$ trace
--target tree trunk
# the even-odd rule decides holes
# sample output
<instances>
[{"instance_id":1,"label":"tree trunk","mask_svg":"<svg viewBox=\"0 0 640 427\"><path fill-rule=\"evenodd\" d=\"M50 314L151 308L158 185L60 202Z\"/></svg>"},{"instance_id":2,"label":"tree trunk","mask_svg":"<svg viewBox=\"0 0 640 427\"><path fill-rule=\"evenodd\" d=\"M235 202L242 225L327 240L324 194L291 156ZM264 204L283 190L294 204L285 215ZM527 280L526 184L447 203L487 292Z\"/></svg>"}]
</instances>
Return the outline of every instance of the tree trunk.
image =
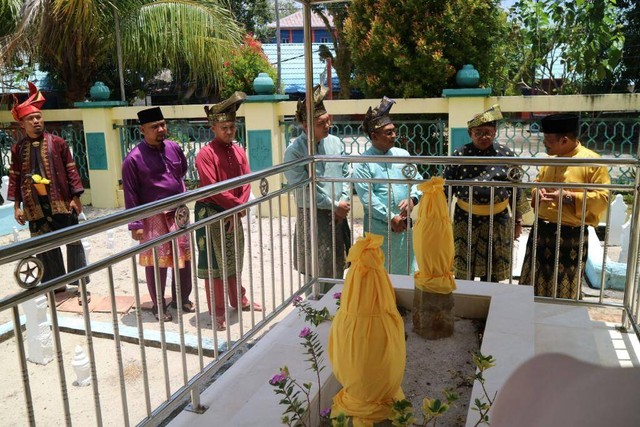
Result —
<instances>
[{"instance_id":1,"label":"tree trunk","mask_svg":"<svg viewBox=\"0 0 640 427\"><path fill-rule=\"evenodd\" d=\"M417 288L414 291L413 324L414 332L426 339L433 340L449 337L453 335L454 329L454 316L453 312L454 304L454 300L453 293L445 294L440 294L425 292Z\"/></svg>"}]
</instances>

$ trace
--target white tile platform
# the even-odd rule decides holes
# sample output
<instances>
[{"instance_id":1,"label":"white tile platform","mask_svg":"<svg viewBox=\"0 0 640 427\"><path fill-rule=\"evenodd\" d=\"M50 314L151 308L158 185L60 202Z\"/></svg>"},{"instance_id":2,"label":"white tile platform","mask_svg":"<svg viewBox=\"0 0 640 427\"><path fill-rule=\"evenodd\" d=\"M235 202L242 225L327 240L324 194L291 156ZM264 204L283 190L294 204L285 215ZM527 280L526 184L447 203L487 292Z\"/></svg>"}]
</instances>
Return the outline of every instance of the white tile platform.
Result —
<instances>
[{"instance_id":1,"label":"white tile platform","mask_svg":"<svg viewBox=\"0 0 640 427\"><path fill-rule=\"evenodd\" d=\"M612 366L639 366L640 346L634 334L618 332L613 325L590 321L586 307L574 307L560 304L534 303L532 287L464 281L457 281L455 314L470 318L487 318L482 347L482 353L493 355L498 362L487 374L486 386L490 393L496 392L512 372L522 363L535 354L546 352L558 352L568 354L585 361ZM298 335L304 324L295 311L277 325L206 390L201 394L201 402L210 408L201 415L184 411L170 422L170 426L280 426L281 410L277 397L268 381L283 365L287 365L292 375L302 381L315 381L300 349ZM413 277L391 275L400 306L411 307L413 302ZM339 388L330 371L325 350L326 369L322 372L323 390L323 406ZM319 307L327 306L333 313L336 307L332 296L333 290L315 304ZM326 322L317 329L321 340L326 346L330 324ZM472 401L481 392L474 387ZM470 418L468 425L475 424Z\"/></svg>"},{"instance_id":2,"label":"white tile platform","mask_svg":"<svg viewBox=\"0 0 640 427\"><path fill-rule=\"evenodd\" d=\"M589 317L586 307L581 307L547 303L535 303L535 349L537 354L548 352L556 352L569 355L586 362L607 366L640 367L640 344L634 332L621 332L616 329L619 325L607 322L592 321Z\"/></svg>"}]
</instances>

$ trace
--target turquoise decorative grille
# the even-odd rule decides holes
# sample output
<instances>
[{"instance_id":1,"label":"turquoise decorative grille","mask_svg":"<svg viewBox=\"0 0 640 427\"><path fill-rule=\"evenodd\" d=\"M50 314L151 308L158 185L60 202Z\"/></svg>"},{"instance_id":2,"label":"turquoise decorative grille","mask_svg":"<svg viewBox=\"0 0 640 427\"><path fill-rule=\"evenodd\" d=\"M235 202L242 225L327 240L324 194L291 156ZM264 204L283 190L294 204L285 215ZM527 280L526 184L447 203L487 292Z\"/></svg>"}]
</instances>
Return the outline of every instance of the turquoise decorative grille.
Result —
<instances>
[{"instance_id":1,"label":"turquoise decorative grille","mask_svg":"<svg viewBox=\"0 0 640 427\"><path fill-rule=\"evenodd\" d=\"M90 189L90 184L87 157L87 152L82 122L56 123L46 122L46 131L50 133L61 137L66 141L73 155L76 166L84 187ZM21 128L15 125L11 125L0 128L0 143L1 175L7 175L10 163L10 151L13 144L25 137Z\"/></svg>"},{"instance_id":2,"label":"turquoise decorative grille","mask_svg":"<svg viewBox=\"0 0 640 427\"><path fill-rule=\"evenodd\" d=\"M181 145L188 162L188 170L186 179L188 187L193 187L198 178L197 171L195 164L195 158L202 146L206 144L215 137L207 121L173 120L167 120L168 128L168 134L167 138L176 142ZM140 142L142 138L140 133L138 124L128 124L124 125L115 125L114 128L119 130L120 137L122 158L124 159L134 146ZM243 119L236 122L237 127L236 138L241 146L246 148L246 127Z\"/></svg>"},{"instance_id":3,"label":"turquoise decorative grille","mask_svg":"<svg viewBox=\"0 0 640 427\"><path fill-rule=\"evenodd\" d=\"M627 157L637 157L637 144L640 133L640 119L630 117L614 118L580 118L579 139L583 145L604 157L614 158ZM498 142L511 148L517 156L536 157L544 154L546 150L543 143L543 134L540 129L539 120L534 119L530 120L520 119L509 119L504 121L499 128L497 138ZM610 168L609 172L614 182L625 183L633 181L634 177L630 168L621 168ZM528 167L524 170L530 178L537 174L537 167Z\"/></svg>"},{"instance_id":4,"label":"turquoise decorative grille","mask_svg":"<svg viewBox=\"0 0 640 427\"><path fill-rule=\"evenodd\" d=\"M395 122L397 128L398 146L407 150L411 155L428 156L441 156L447 154L446 121L441 119L412 121L407 120ZM361 155L370 145L369 139L362 128L362 122L350 121L336 121L332 123L331 134L341 139L347 155ZM286 120L279 124L284 127L286 145L302 133L302 127L293 121ZM421 166L421 173L426 177L441 173L442 166Z\"/></svg>"}]
</instances>

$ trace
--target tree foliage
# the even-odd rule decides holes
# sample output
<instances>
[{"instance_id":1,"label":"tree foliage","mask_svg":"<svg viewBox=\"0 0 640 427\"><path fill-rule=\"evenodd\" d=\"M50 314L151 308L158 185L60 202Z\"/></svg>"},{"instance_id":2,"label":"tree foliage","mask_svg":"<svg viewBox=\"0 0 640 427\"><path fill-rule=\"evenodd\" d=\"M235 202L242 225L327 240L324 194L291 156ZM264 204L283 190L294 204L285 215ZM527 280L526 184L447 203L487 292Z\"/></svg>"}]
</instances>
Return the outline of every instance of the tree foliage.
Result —
<instances>
[{"instance_id":1,"label":"tree foliage","mask_svg":"<svg viewBox=\"0 0 640 427\"><path fill-rule=\"evenodd\" d=\"M236 91L242 91L248 94L253 94L253 81L261 71L268 74L275 82L276 78L276 71L270 63L268 59L262 50L261 43L248 34L246 35L244 44L231 52L231 54L225 62L223 71L218 82L221 97L226 98Z\"/></svg>"},{"instance_id":2,"label":"tree foliage","mask_svg":"<svg viewBox=\"0 0 640 427\"><path fill-rule=\"evenodd\" d=\"M625 39L624 40L622 61L623 65L620 82L623 90L627 90L627 85L632 82L635 84L635 90L640 92L640 3L636 0L619 0L619 6L621 7L620 20Z\"/></svg>"},{"instance_id":3,"label":"tree foliage","mask_svg":"<svg viewBox=\"0 0 640 427\"><path fill-rule=\"evenodd\" d=\"M321 18L328 32L333 33L334 37L333 42L333 46L335 54L333 56L328 50L324 50L325 60L327 56L331 58L332 64L335 69L340 85L340 98L345 99L350 98L351 90L351 77L353 70L352 52L349 45L346 41L345 24L349 15L349 3L333 3L326 5L313 7L313 11ZM327 16L331 16L333 21L333 29L330 24Z\"/></svg>"},{"instance_id":4,"label":"tree foliage","mask_svg":"<svg viewBox=\"0 0 640 427\"><path fill-rule=\"evenodd\" d=\"M184 75L189 79L204 85L213 85L222 71L223 58L242 42L242 33L224 0L23 0L15 31L0 39L0 68L16 60L29 59L40 64L42 69L51 73L64 83L65 96L69 102L82 100L97 76L97 72L110 64L113 69L116 63L116 45L115 28L116 16L119 18L125 67L149 78L167 67L176 75Z\"/></svg>"},{"instance_id":5,"label":"tree foliage","mask_svg":"<svg viewBox=\"0 0 640 427\"><path fill-rule=\"evenodd\" d=\"M266 35L266 25L273 20L273 10L268 0L236 0L229 3L231 9L237 21L244 26L246 32L252 33L258 40L263 40Z\"/></svg>"},{"instance_id":6,"label":"tree foliage","mask_svg":"<svg viewBox=\"0 0 640 427\"><path fill-rule=\"evenodd\" d=\"M517 28L519 37L514 38L514 47L521 57L521 68L516 72L522 81L531 85L535 84L539 86L539 79L545 79L549 82L546 91L552 93L573 93L582 92L583 88L599 84L606 79L614 81L621 70L621 62L624 37L619 19L620 8L616 5L616 0L583 0L569 1L547 0L518 0L511 9L511 20Z\"/></svg>"},{"instance_id":7,"label":"tree foliage","mask_svg":"<svg viewBox=\"0 0 640 427\"><path fill-rule=\"evenodd\" d=\"M345 23L346 39L351 49L357 83L368 97L378 97L383 95L409 97L440 96L443 88L454 87L456 71L464 64L471 63L479 70L482 84L497 85L498 93L505 89L504 59L499 55L504 49L508 33L506 17L497 0L453 0L445 2L437 0L354 0L350 7L350 14Z\"/></svg>"},{"instance_id":8,"label":"tree foliage","mask_svg":"<svg viewBox=\"0 0 640 427\"><path fill-rule=\"evenodd\" d=\"M0 0L0 37L4 37L11 33L11 32L15 31L20 13L20 9L22 5L22 0Z\"/></svg>"}]
</instances>

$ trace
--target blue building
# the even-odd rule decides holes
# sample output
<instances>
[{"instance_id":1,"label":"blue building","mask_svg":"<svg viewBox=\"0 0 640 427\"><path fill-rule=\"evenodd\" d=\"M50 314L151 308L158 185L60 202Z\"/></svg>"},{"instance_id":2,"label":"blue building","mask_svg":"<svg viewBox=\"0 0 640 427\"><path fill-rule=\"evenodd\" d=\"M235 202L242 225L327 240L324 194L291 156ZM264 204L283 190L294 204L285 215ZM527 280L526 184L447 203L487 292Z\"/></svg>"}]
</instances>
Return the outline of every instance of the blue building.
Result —
<instances>
[{"instance_id":1,"label":"blue building","mask_svg":"<svg viewBox=\"0 0 640 427\"><path fill-rule=\"evenodd\" d=\"M305 93L305 70L304 47L304 43L289 43L280 45L281 51L281 83L285 94L291 95L294 98ZM321 43L312 44L313 60L313 85L320 83L322 77L323 85L328 86L326 78L327 68L327 64L321 60L318 54L319 47ZM267 55L269 62L276 66L278 61L277 54L277 44L262 44L263 52ZM330 74L332 75L333 93L339 91L339 85L337 75L333 67ZM332 45L327 45L330 49L333 54L333 49Z\"/></svg>"},{"instance_id":2,"label":"blue building","mask_svg":"<svg viewBox=\"0 0 640 427\"><path fill-rule=\"evenodd\" d=\"M304 31L303 11L301 10L280 19L280 48L281 84L285 94L289 94L293 98L303 96L305 89ZM327 63L322 61L318 55L319 47L324 44L334 53L333 43L334 39L333 32L328 31L324 23L316 14L312 12L311 17L312 34L313 84L322 83L328 87L327 74ZM271 43L263 43L262 47L269 60L276 67L278 63L277 50L277 41L274 36ZM332 89L334 93L339 91L339 84L336 72L331 68ZM328 15L328 21L333 29L333 18ZM275 29L277 24L273 22L266 26Z\"/></svg>"},{"instance_id":3,"label":"blue building","mask_svg":"<svg viewBox=\"0 0 640 427\"><path fill-rule=\"evenodd\" d=\"M301 10L280 19L280 44L297 43L304 43L304 32L303 11ZM323 21L319 18L317 14L311 13L312 38L311 43L332 45L334 38L333 31L328 31ZM272 22L266 27L276 29L276 22ZM333 30L333 19L329 14L328 21ZM272 44L277 42L275 37L271 40Z\"/></svg>"}]
</instances>

